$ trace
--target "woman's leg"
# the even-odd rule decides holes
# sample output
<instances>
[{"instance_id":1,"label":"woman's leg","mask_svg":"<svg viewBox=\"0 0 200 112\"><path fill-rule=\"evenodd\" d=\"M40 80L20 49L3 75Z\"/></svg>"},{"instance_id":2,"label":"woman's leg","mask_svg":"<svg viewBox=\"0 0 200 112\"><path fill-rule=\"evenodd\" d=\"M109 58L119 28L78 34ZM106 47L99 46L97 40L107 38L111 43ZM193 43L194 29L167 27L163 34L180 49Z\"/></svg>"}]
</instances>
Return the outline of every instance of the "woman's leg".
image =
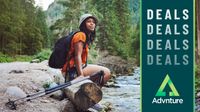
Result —
<instances>
[{"instance_id":1,"label":"woman's leg","mask_svg":"<svg viewBox=\"0 0 200 112\"><path fill-rule=\"evenodd\" d=\"M104 83L105 83L109 80L111 76L110 71L108 68L102 66L90 64L88 64L87 67L86 66L83 70L83 74L86 76L91 75L95 73L100 71L101 70L105 71L104 72Z\"/></svg>"}]
</instances>

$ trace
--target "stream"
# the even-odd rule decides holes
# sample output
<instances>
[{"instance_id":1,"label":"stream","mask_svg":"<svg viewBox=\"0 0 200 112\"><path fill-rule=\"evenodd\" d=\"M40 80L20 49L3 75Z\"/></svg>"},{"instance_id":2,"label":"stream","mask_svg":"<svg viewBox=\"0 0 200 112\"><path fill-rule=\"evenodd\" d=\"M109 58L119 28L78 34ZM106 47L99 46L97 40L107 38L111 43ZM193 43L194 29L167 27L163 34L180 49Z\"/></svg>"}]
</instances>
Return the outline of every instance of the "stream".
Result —
<instances>
[{"instance_id":1,"label":"stream","mask_svg":"<svg viewBox=\"0 0 200 112\"><path fill-rule=\"evenodd\" d=\"M99 103L106 103L106 102L111 104L112 105L111 112L140 112L140 68L136 68L138 69L135 69L133 74L130 76L120 76L116 78L116 83L114 87L106 88L105 86L103 89L104 96L103 94L103 100Z\"/></svg>"}]
</instances>

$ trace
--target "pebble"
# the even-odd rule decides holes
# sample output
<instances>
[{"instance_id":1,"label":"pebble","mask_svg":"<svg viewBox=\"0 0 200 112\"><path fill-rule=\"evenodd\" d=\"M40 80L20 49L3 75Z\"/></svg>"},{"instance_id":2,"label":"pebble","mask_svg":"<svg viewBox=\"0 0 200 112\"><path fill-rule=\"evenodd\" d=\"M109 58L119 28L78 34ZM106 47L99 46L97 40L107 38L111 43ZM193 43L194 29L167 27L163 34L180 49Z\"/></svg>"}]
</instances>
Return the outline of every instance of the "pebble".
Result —
<instances>
[{"instance_id":1,"label":"pebble","mask_svg":"<svg viewBox=\"0 0 200 112\"><path fill-rule=\"evenodd\" d=\"M50 103L50 101L48 100L41 100L42 103Z\"/></svg>"}]
</instances>

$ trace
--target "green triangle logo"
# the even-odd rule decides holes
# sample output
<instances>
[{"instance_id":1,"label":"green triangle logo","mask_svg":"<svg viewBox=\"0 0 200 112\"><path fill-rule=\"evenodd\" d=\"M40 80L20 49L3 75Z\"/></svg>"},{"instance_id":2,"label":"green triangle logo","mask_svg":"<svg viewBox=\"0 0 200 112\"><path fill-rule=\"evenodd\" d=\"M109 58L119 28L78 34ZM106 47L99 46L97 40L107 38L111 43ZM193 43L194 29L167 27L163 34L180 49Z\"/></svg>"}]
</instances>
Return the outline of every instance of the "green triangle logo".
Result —
<instances>
[{"instance_id":1,"label":"green triangle logo","mask_svg":"<svg viewBox=\"0 0 200 112\"><path fill-rule=\"evenodd\" d=\"M169 92L169 96L179 96L179 94L175 87L168 74L167 74L164 80L161 85L156 94L156 96L166 96L166 92L163 91L167 84L168 84L171 90L171 92Z\"/></svg>"}]
</instances>

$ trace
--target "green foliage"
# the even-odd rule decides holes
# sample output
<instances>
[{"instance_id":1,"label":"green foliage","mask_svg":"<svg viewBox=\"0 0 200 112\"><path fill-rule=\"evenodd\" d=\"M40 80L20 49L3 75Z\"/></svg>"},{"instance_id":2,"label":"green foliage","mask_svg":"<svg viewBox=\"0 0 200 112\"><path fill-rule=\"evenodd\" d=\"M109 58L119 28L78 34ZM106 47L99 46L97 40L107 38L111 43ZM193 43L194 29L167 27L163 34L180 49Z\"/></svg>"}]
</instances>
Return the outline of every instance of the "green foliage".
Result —
<instances>
[{"instance_id":1,"label":"green foliage","mask_svg":"<svg viewBox=\"0 0 200 112\"><path fill-rule=\"evenodd\" d=\"M44 48L49 48L52 43L56 40L58 40L54 37L58 37L71 31L78 30L78 26L79 18L82 14L87 13L91 13L97 17L98 21L96 35L98 41L96 46L102 50L109 50L111 54L120 56L126 59L134 57L139 58L139 43L139 28L135 28L133 24L138 24L139 12L139 1L127 0L68 0L56 1L71 10L66 10L64 18L57 21L51 28L52 31L50 31L45 22L46 16L44 12L38 7L34 7L34 0L14 0L16 1L8 0L1 0L0 3L0 50L3 54L12 55L34 55L40 52ZM53 39L52 34L53 30L60 30L55 34ZM40 59L47 59L42 56L41 55ZM95 57L95 51L93 56Z\"/></svg>"},{"instance_id":2,"label":"green foliage","mask_svg":"<svg viewBox=\"0 0 200 112\"><path fill-rule=\"evenodd\" d=\"M10 56L2 53L0 51L0 63L4 63L18 61L24 62L31 61L33 58L33 56L21 55Z\"/></svg>"},{"instance_id":3,"label":"green foliage","mask_svg":"<svg viewBox=\"0 0 200 112\"><path fill-rule=\"evenodd\" d=\"M42 48L49 48L50 44L50 40L51 36L50 30L47 26L45 18L46 18L46 16L44 12L43 12L41 8L36 9L37 11L36 16L37 16L36 20L37 18L36 22L37 24L36 25L38 29L39 27L39 29L41 33L40 33L42 37L41 36L42 40Z\"/></svg>"},{"instance_id":4,"label":"green foliage","mask_svg":"<svg viewBox=\"0 0 200 112\"><path fill-rule=\"evenodd\" d=\"M140 24L136 25L133 29L134 33L133 34L133 43L131 47L133 50L133 52L132 52L135 57L136 61L135 63L138 65L140 64L140 32L139 28L140 30L139 25Z\"/></svg>"},{"instance_id":5,"label":"green foliage","mask_svg":"<svg viewBox=\"0 0 200 112\"><path fill-rule=\"evenodd\" d=\"M96 46L96 44L93 44L90 49L89 52L88 60L88 64L96 63L99 57L99 54L98 56L99 52L96 48L95 50Z\"/></svg>"},{"instance_id":6,"label":"green foliage","mask_svg":"<svg viewBox=\"0 0 200 112\"><path fill-rule=\"evenodd\" d=\"M50 88L50 85L54 82L52 81L48 81L50 80L46 81L45 81L43 85L43 88L48 89L46 88Z\"/></svg>"},{"instance_id":7,"label":"green foliage","mask_svg":"<svg viewBox=\"0 0 200 112\"><path fill-rule=\"evenodd\" d=\"M41 52L34 56L34 59L39 59L41 61L48 60L50 56L52 51L48 49L43 49Z\"/></svg>"},{"instance_id":8,"label":"green foliage","mask_svg":"<svg viewBox=\"0 0 200 112\"><path fill-rule=\"evenodd\" d=\"M58 34L54 34L55 36L59 36L60 33L62 37L64 34L65 36L65 34L75 30L78 29L79 18L81 14L81 13L83 10L82 3L85 1L83 0L70 0L66 1L58 1L58 3L63 5L63 6L68 8L69 9L71 10L66 10L64 14L65 16L64 18L57 21L51 28L53 30L59 30Z\"/></svg>"},{"instance_id":9,"label":"green foliage","mask_svg":"<svg viewBox=\"0 0 200 112\"><path fill-rule=\"evenodd\" d=\"M40 52L42 48L45 48L49 46L49 38L51 35L48 29L46 24L45 19L46 18L44 13L40 8L36 7L34 7L34 0L14 0L16 1L8 0L1 0L0 3L0 50L3 54L14 55L33 55L36 53Z\"/></svg>"},{"instance_id":10,"label":"green foliage","mask_svg":"<svg viewBox=\"0 0 200 112\"><path fill-rule=\"evenodd\" d=\"M32 56L24 55L18 55L12 56L4 54L0 52L0 63L7 62L21 61L22 62L29 62L34 59L39 59L41 61L48 60L50 55L52 51L48 49L43 49L42 51L37 54Z\"/></svg>"},{"instance_id":11,"label":"green foliage","mask_svg":"<svg viewBox=\"0 0 200 112\"><path fill-rule=\"evenodd\" d=\"M0 52L0 63L7 62L11 62L13 59L4 54Z\"/></svg>"},{"instance_id":12,"label":"green foliage","mask_svg":"<svg viewBox=\"0 0 200 112\"><path fill-rule=\"evenodd\" d=\"M19 55L15 56L13 61L11 62L15 61L26 62L30 62L33 58L33 56L23 55Z\"/></svg>"},{"instance_id":13,"label":"green foliage","mask_svg":"<svg viewBox=\"0 0 200 112\"><path fill-rule=\"evenodd\" d=\"M83 0L77 1L73 0L70 0L66 1L58 1L58 4L59 3L66 7L66 9L70 9L71 10L66 10L64 18L57 21L51 28L51 30L59 30L58 34L54 34L59 38L59 34L66 34L66 33L74 30L78 30L78 26L79 18L83 13L91 13L97 17L98 19L97 29L96 33L96 37L98 41L96 46L102 50L109 50L111 55L118 55L124 58L124 59L133 58L134 53L133 52L133 42L134 36L132 28L133 28L132 19L134 18L130 15L135 11L136 13L138 10L138 5L134 2L131 0ZM134 11L131 10L133 9Z\"/></svg>"},{"instance_id":14,"label":"green foliage","mask_svg":"<svg viewBox=\"0 0 200 112\"><path fill-rule=\"evenodd\" d=\"M109 50L111 54L116 55L118 55L124 58L125 59L132 57L131 53L132 51L131 47L133 40L131 36L133 32L132 33L131 27L132 23L131 22L131 14L129 8L129 2L128 0L108 1L105 0L101 1L95 0L95 2L93 2L94 6L96 6L97 10L103 15L103 19L98 23L101 25L98 31L101 32L98 39L99 39L98 44L101 45L105 45L99 47L104 50L105 49ZM102 6L107 6L105 7Z\"/></svg>"}]
</instances>

